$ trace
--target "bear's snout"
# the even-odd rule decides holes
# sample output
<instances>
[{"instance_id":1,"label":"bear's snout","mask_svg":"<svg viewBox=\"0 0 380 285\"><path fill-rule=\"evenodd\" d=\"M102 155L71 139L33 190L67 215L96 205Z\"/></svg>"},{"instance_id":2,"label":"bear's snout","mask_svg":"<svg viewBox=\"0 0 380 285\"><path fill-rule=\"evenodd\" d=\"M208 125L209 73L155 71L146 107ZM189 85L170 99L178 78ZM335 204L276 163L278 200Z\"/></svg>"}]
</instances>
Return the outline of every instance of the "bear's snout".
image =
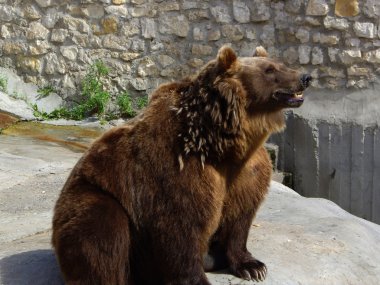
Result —
<instances>
[{"instance_id":1,"label":"bear's snout","mask_svg":"<svg viewBox=\"0 0 380 285\"><path fill-rule=\"evenodd\" d=\"M306 89L308 86L309 88L310 83L312 80L312 76L309 74L302 74L300 78L300 81L303 88Z\"/></svg>"}]
</instances>

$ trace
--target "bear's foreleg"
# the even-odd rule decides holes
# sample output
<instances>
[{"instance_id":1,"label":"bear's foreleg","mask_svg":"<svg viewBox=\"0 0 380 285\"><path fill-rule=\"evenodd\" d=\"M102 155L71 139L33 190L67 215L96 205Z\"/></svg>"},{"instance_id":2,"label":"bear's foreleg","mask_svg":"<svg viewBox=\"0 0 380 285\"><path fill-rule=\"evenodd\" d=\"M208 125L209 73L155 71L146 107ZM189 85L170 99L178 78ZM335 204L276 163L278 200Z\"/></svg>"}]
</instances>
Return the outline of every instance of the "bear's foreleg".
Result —
<instances>
[{"instance_id":1,"label":"bear's foreleg","mask_svg":"<svg viewBox=\"0 0 380 285\"><path fill-rule=\"evenodd\" d=\"M224 267L229 267L233 274L241 278L251 280L262 280L265 278L267 271L265 264L254 258L247 249L247 241L252 222L260 205L264 199L268 189L270 181L272 168L271 163L265 149L261 147L248 161L240 172L233 179L226 198L220 225L210 242L209 254L205 259L205 269L208 271L220 269Z\"/></svg>"}]
</instances>

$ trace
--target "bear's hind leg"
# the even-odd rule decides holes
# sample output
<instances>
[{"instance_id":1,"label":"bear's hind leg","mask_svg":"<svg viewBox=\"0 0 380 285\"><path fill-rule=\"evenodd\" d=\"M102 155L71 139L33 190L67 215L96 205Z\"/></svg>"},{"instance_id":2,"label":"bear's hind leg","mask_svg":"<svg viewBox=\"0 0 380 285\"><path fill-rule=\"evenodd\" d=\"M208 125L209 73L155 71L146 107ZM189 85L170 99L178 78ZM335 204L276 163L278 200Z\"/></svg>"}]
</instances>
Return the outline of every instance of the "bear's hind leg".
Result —
<instances>
[{"instance_id":1,"label":"bear's hind leg","mask_svg":"<svg viewBox=\"0 0 380 285\"><path fill-rule=\"evenodd\" d=\"M53 236L52 241L61 270L66 284L72 285L101 284L130 285L129 262L130 238L128 217L121 206L111 197L99 191L83 191L83 187L81 193L63 195L58 202L53 222Z\"/></svg>"}]
</instances>

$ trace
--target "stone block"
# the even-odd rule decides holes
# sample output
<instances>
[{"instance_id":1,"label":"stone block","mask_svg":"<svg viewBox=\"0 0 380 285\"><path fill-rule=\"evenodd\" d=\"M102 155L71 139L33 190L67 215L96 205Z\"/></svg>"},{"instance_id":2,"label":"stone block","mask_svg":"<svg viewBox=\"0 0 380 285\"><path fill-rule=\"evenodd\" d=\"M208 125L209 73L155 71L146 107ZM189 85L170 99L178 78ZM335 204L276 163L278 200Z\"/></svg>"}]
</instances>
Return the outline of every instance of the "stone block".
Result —
<instances>
[{"instance_id":1,"label":"stone block","mask_svg":"<svg viewBox=\"0 0 380 285\"><path fill-rule=\"evenodd\" d=\"M299 39L301 43L305 43L309 41L310 35L309 31L307 29L301 28L299 29L298 30L295 35L297 39Z\"/></svg>"},{"instance_id":2,"label":"stone block","mask_svg":"<svg viewBox=\"0 0 380 285\"><path fill-rule=\"evenodd\" d=\"M102 5L96 4L92 4L85 7L81 8L81 11L86 17L94 19L100 19L104 16L105 12L104 6Z\"/></svg>"},{"instance_id":3,"label":"stone block","mask_svg":"<svg viewBox=\"0 0 380 285\"><path fill-rule=\"evenodd\" d=\"M9 41L5 41L2 46L2 51L4 55L12 55L25 54L27 50L27 48L25 44L21 42Z\"/></svg>"},{"instance_id":4,"label":"stone block","mask_svg":"<svg viewBox=\"0 0 380 285\"><path fill-rule=\"evenodd\" d=\"M37 22L32 22L31 24L30 22L29 28L26 33L26 36L28 40L32 40L41 39L43 40L46 39L48 34L49 34L49 30L42 25L41 23Z\"/></svg>"},{"instance_id":5,"label":"stone block","mask_svg":"<svg viewBox=\"0 0 380 285\"><path fill-rule=\"evenodd\" d=\"M89 33L90 31L90 27L85 20L77 18L67 15L64 16L58 20L58 28L64 28L72 31L76 31L84 33Z\"/></svg>"},{"instance_id":6,"label":"stone block","mask_svg":"<svg viewBox=\"0 0 380 285\"><path fill-rule=\"evenodd\" d=\"M193 44L192 47L192 54L195 56L204 56L211 55L213 51L213 48L211 46L207 45L197 44Z\"/></svg>"},{"instance_id":7,"label":"stone block","mask_svg":"<svg viewBox=\"0 0 380 285\"><path fill-rule=\"evenodd\" d=\"M244 37L244 29L239 25L223 25L222 28L222 34L225 38L226 36L228 40L233 41L238 41L243 39Z\"/></svg>"},{"instance_id":8,"label":"stone block","mask_svg":"<svg viewBox=\"0 0 380 285\"><path fill-rule=\"evenodd\" d=\"M349 28L349 24L348 20L343 18L339 18L328 16L327 15L324 19L324 24L325 28L330 29L346 30Z\"/></svg>"},{"instance_id":9,"label":"stone block","mask_svg":"<svg viewBox=\"0 0 380 285\"><path fill-rule=\"evenodd\" d=\"M271 15L271 10L270 5L271 1L267 0L251 0L253 1L249 1L250 6L249 6L251 13L251 21L256 22L260 22L267 21L270 19Z\"/></svg>"},{"instance_id":10,"label":"stone block","mask_svg":"<svg viewBox=\"0 0 380 285\"><path fill-rule=\"evenodd\" d=\"M363 9L363 11L365 15L371 18L379 18L380 16L380 2L377 0L366 0Z\"/></svg>"},{"instance_id":11,"label":"stone block","mask_svg":"<svg viewBox=\"0 0 380 285\"><path fill-rule=\"evenodd\" d=\"M289 1L285 1L285 11L290 12L288 13L298 14L301 8L302 2L304 1L300 0L287 0Z\"/></svg>"},{"instance_id":12,"label":"stone block","mask_svg":"<svg viewBox=\"0 0 380 285\"><path fill-rule=\"evenodd\" d=\"M112 16L102 19L101 24L102 28L101 33L104 34L113 34L117 32L118 30L118 24L119 22L117 18L115 17Z\"/></svg>"},{"instance_id":13,"label":"stone block","mask_svg":"<svg viewBox=\"0 0 380 285\"><path fill-rule=\"evenodd\" d=\"M3 22L9 22L15 19L16 15L15 10L12 6L8 5L0 5L0 21Z\"/></svg>"},{"instance_id":14,"label":"stone block","mask_svg":"<svg viewBox=\"0 0 380 285\"><path fill-rule=\"evenodd\" d=\"M220 39L221 37L221 33L219 29L215 28L216 29L213 29L209 31L208 32L208 40L211 41L216 41Z\"/></svg>"},{"instance_id":15,"label":"stone block","mask_svg":"<svg viewBox=\"0 0 380 285\"><path fill-rule=\"evenodd\" d=\"M131 80L130 78L130 83L133 88L138 91L143 91L148 89L148 79L144 78L132 78Z\"/></svg>"},{"instance_id":16,"label":"stone block","mask_svg":"<svg viewBox=\"0 0 380 285\"><path fill-rule=\"evenodd\" d=\"M131 3L139 5L143 4L148 0L131 0Z\"/></svg>"},{"instance_id":17,"label":"stone block","mask_svg":"<svg viewBox=\"0 0 380 285\"><path fill-rule=\"evenodd\" d=\"M347 38L345 41L345 45L349 47L358 47L362 44L361 43L360 39L356 38Z\"/></svg>"},{"instance_id":18,"label":"stone block","mask_svg":"<svg viewBox=\"0 0 380 285\"><path fill-rule=\"evenodd\" d=\"M192 10L187 13L187 16L190 21L198 21L202 19L210 19L209 12L206 10L202 10L198 9L196 10Z\"/></svg>"},{"instance_id":19,"label":"stone block","mask_svg":"<svg viewBox=\"0 0 380 285\"><path fill-rule=\"evenodd\" d=\"M337 55L339 54L340 50L336 48L330 48L329 46L328 51L328 55L331 62L333 63L337 62Z\"/></svg>"},{"instance_id":20,"label":"stone block","mask_svg":"<svg viewBox=\"0 0 380 285\"><path fill-rule=\"evenodd\" d=\"M293 64L296 63L299 57L298 52L295 47L291 47L287 49L283 52L283 57L282 57L285 62L289 64Z\"/></svg>"},{"instance_id":21,"label":"stone block","mask_svg":"<svg viewBox=\"0 0 380 285\"><path fill-rule=\"evenodd\" d=\"M63 59L59 59L56 53L49 53L49 54L45 56L45 73L51 75L57 73L63 74L66 73L65 61Z\"/></svg>"},{"instance_id":22,"label":"stone block","mask_svg":"<svg viewBox=\"0 0 380 285\"><path fill-rule=\"evenodd\" d=\"M371 71L371 69L364 67L360 67L356 65L350 66L352 67L347 68L347 74L350 76L364 76L368 77L370 75Z\"/></svg>"},{"instance_id":23,"label":"stone block","mask_svg":"<svg viewBox=\"0 0 380 285\"><path fill-rule=\"evenodd\" d=\"M204 61L202 59L196 58L192 58L194 59L190 59L188 62L188 66L189 65L194 68L199 68L203 66L204 65Z\"/></svg>"},{"instance_id":24,"label":"stone block","mask_svg":"<svg viewBox=\"0 0 380 285\"><path fill-rule=\"evenodd\" d=\"M310 25L313 26L321 26L322 24L320 20L320 19L312 17L305 17L305 22Z\"/></svg>"},{"instance_id":25,"label":"stone block","mask_svg":"<svg viewBox=\"0 0 380 285\"><path fill-rule=\"evenodd\" d=\"M175 1L164 1L158 5L158 11L164 12L171 11L179 11L180 9L179 3L178 3Z\"/></svg>"},{"instance_id":26,"label":"stone block","mask_svg":"<svg viewBox=\"0 0 380 285\"><path fill-rule=\"evenodd\" d=\"M126 3L128 1L124 0L112 0L112 3L116 5L121 5Z\"/></svg>"},{"instance_id":27,"label":"stone block","mask_svg":"<svg viewBox=\"0 0 380 285\"><path fill-rule=\"evenodd\" d=\"M26 5L23 10L24 17L27 19L32 20L37 20L41 18L42 16L40 12L38 10L34 5Z\"/></svg>"},{"instance_id":28,"label":"stone block","mask_svg":"<svg viewBox=\"0 0 380 285\"><path fill-rule=\"evenodd\" d=\"M157 9L152 5L150 5L146 4L141 6L132 7L129 11L132 17L152 17L156 16L157 12Z\"/></svg>"},{"instance_id":29,"label":"stone block","mask_svg":"<svg viewBox=\"0 0 380 285\"><path fill-rule=\"evenodd\" d=\"M68 31L64 29L53 29L51 35L51 41L54 42L63 43L68 35Z\"/></svg>"},{"instance_id":30,"label":"stone block","mask_svg":"<svg viewBox=\"0 0 380 285\"><path fill-rule=\"evenodd\" d=\"M136 35L140 33L140 29L141 27L139 19L135 18L128 21L123 23L123 24L121 27L121 34L127 37L130 37Z\"/></svg>"},{"instance_id":31,"label":"stone block","mask_svg":"<svg viewBox=\"0 0 380 285\"><path fill-rule=\"evenodd\" d=\"M122 51L126 50L126 45L123 40L123 38L116 36L112 34L104 35L102 43L104 48L114 50Z\"/></svg>"},{"instance_id":32,"label":"stone block","mask_svg":"<svg viewBox=\"0 0 380 285\"><path fill-rule=\"evenodd\" d=\"M311 61L310 60L311 47L307 45L300 45L298 48L299 60L300 64L307 64Z\"/></svg>"},{"instance_id":33,"label":"stone block","mask_svg":"<svg viewBox=\"0 0 380 285\"><path fill-rule=\"evenodd\" d=\"M157 59L160 65L164 68L169 66L173 64L176 61L173 58L167 55L159 55L158 54Z\"/></svg>"},{"instance_id":34,"label":"stone block","mask_svg":"<svg viewBox=\"0 0 380 285\"><path fill-rule=\"evenodd\" d=\"M339 57L343 64L349 65L360 60L362 55L360 50L358 49L353 49L349 50L344 50L339 53Z\"/></svg>"},{"instance_id":35,"label":"stone block","mask_svg":"<svg viewBox=\"0 0 380 285\"><path fill-rule=\"evenodd\" d=\"M364 58L367 62L380 64L380 49L376 49L378 50L375 50L367 52L364 54Z\"/></svg>"},{"instance_id":36,"label":"stone block","mask_svg":"<svg viewBox=\"0 0 380 285\"><path fill-rule=\"evenodd\" d=\"M312 50L312 54L311 52L312 58L311 63L314 65L318 65L323 64L324 59L323 54L323 53L322 49L318 47L314 47Z\"/></svg>"},{"instance_id":37,"label":"stone block","mask_svg":"<svg viewBox=\"0 0 380 285\"><path fill-rule=\"evenodd\" d=\"M256 31L253 27L247 27L245 28L246 34L246 38L250 40L255 40L257 38Z\"/></svg>"},{"instance_id":38,"label":"stone block","mask_svg":"<svg viewBox=\"0 0 380 285\"><path fill-rule=\"evenodd\" d=\"M77 58L78 52L78 48L75 46L62 46L61 48L60 46L60 51L62 55L62 56L71 61L75 61Z\"/></svg>"},{"instance_id":39,"label":"stone block","mask_svg":"<svg viewBox=\"0 0 380 285\"><path fill-rule=\"evenodd\" d=\"M157 31L155 20L150 18L146 18L141 20L142 36L147 39L152 39L156 37Z\"/></svg>"},{"instance_id":40,"label":"stone block","mask_svg":"<svg viewBox=\"0 0 380 285\"><path fill-rule=\"evenodd\" d=\"M265 25L260 36L261 41L262 41L265 46L270 47L274 46L275 42L275 29L273 25Z\"/></svg>"},{"instance_id":41,"label":"stone block","mask_svg":"<svg viewBox=\"0 0 380 285\"><path fill-rule=\"evenodd\" d=\"M322 16L327 15L327 14L329 11L329 7L325 0L309 0L308 3L306 10L306 15L315 16Z\"/></svg>"},{"instance_id":42,"label":"stone block","mask_svg":"<svg viewBox=\"0 0 380 285\"><path fill-rule=\"evenodd\" d=\"M193 39L196 41L203 41L206 37L206 35L205 30L199 27L195 27L193 30Z\"/></svg>"},{"instance_id":43,"label":"stone block","mask_svg":"<svg viewBox=\"0 0 380 285\"><path fill-rule=\"evenodd\" d=\"M48 41L42 40L36 40L29 48L31 55L42 55L48 53L50 50L51 52L52 47L49 43Z\"/></svg>"},{"instance_id":44,"label":"stone block","mask_svg":"<svg viewBox=\"0 0 380 285\"><path fill-rule=\"evenodd\" d=\"M28 57L21 55L20 54L17 58L17 67L21 69L24 72L30 73L28 72L35 73L41 73L42 63L40 59L33 57Z\"/></svg>"},{"instance_id":45,"label":"stone block","mask_svg":"<svg viewBox=\"0 0 380 285\"><path fill-rule=\"evenodd\" d=\"M167 34L172 34L176 35L180 37L187 37L188 34L190 29L190 25L189 22L184 15L166 15L160 18L159 19L159 29L160 33Z\"/></svg>"},{"instance_id":46,"label":"stone block","mask_svg":"<svg viewBox=\"0 0 380 285\"><path fill-rule=\"evenodd\" d=\"M355 34L359 37L367 38L371 39L375 37L375 26L373 23L369 22L355 22L353 27L354 29Z\"/></svg>"},{"instance_id":47,"label":"stone block","mask_svg":"<svg viewBox=\"0 0 380 285\"><path fill-rule=\"evenodd\" d=\"M341 37L338 35L328 35L322 34L321 36L320 43L322 44L333 45L337 45L339 42Z\"/></svg>"},{"instance_id":48,"label":"stone block","mask_svg":"<svg viewBox=\"0 0 380 285\"><path fill-rule=\"evenodd\" d=\"M230 23L232 20L231 15L230 17L229 9L226 5L220 4L222 5L215 6L210 8L211 13L217 23Z\"/></svg>"},{"instance_id":49,"label":"stone block","mask_svg":"<svg viewBox=\"0 0 380 285\"><path fill-rule=\"evenodd\" d=\"M244 1L238 0L234 0L233 3L233 15L235 20L240 23L248 23L250 20L250 11L248 7Z\"/></svg>"},{"instance_id":50,"label":"stone block","mask_svg":"<svg viewBox=\"0 0 380 285\"><path fill-rule=\"evenodd\" d=\"M121 17L124 18L128 16L128 9L124 6L113 5L105 7L105 11L106 13L117 17Z\"/></svg>"},{"instance_id":51,"label":"stone block","mask_svg":"<svg viewBox=\"0 0 380 285\"><path fill-rule=\"evenodd\" d=\"M35 0L40 7L44 8L52 6L55 4L56 4L58 3L54 0Z\"/></svg>"},{"instance_id":52,"label":"stone block","mask_svg":"<svg viewBox=\"0 0 380 285\"><path fill-rule=\"evenodd\" d=\"M336 0L335 3L335 13L337 16L344 17L352 17L358 15L360 11L359 7L358 0Z\"/></svg>"},{"instance_id":53,"label":"stone block","mask_svg":"<svg viewBox=\"0 0 380 285\"><path fill-rule=\"evenodd\" d=\"M140 53L129 52L125 52L120 54L120 58L125 61L130 61L140 57Z\"/></svg>"},{"instance_id":54,"label":"stone block","mask_svg":"<svg viewBox=\"0 0 380 285\"><path fill-rule=\"evenodd\" d=\"M142 58L144 59L139 60L137 71L138 76L143 77L149 77L147 76L153 77L158 75L158 68L154 61L149 57Z\"/></svg>"}]
</instances>

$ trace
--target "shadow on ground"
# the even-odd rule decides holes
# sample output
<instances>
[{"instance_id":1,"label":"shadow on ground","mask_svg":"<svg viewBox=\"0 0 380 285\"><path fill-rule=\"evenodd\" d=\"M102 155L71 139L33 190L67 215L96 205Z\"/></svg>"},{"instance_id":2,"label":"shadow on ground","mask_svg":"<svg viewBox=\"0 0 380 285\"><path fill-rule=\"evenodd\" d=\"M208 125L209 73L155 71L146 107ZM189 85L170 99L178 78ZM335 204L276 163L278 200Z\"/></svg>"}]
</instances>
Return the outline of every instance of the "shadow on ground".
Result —
<instances>
[{"instance_id":1,"label":"shadow on ground","mask_svg":"<svg viewBox=\"0 0 380 285\"><path fill-rule=\"evenodd\" d=\"M6 285L62 285L64 284L60 276L58 265L52 250L35 250L12 255L4 258L0 260L0 283Z\"/></svg>"}]
</instances>

